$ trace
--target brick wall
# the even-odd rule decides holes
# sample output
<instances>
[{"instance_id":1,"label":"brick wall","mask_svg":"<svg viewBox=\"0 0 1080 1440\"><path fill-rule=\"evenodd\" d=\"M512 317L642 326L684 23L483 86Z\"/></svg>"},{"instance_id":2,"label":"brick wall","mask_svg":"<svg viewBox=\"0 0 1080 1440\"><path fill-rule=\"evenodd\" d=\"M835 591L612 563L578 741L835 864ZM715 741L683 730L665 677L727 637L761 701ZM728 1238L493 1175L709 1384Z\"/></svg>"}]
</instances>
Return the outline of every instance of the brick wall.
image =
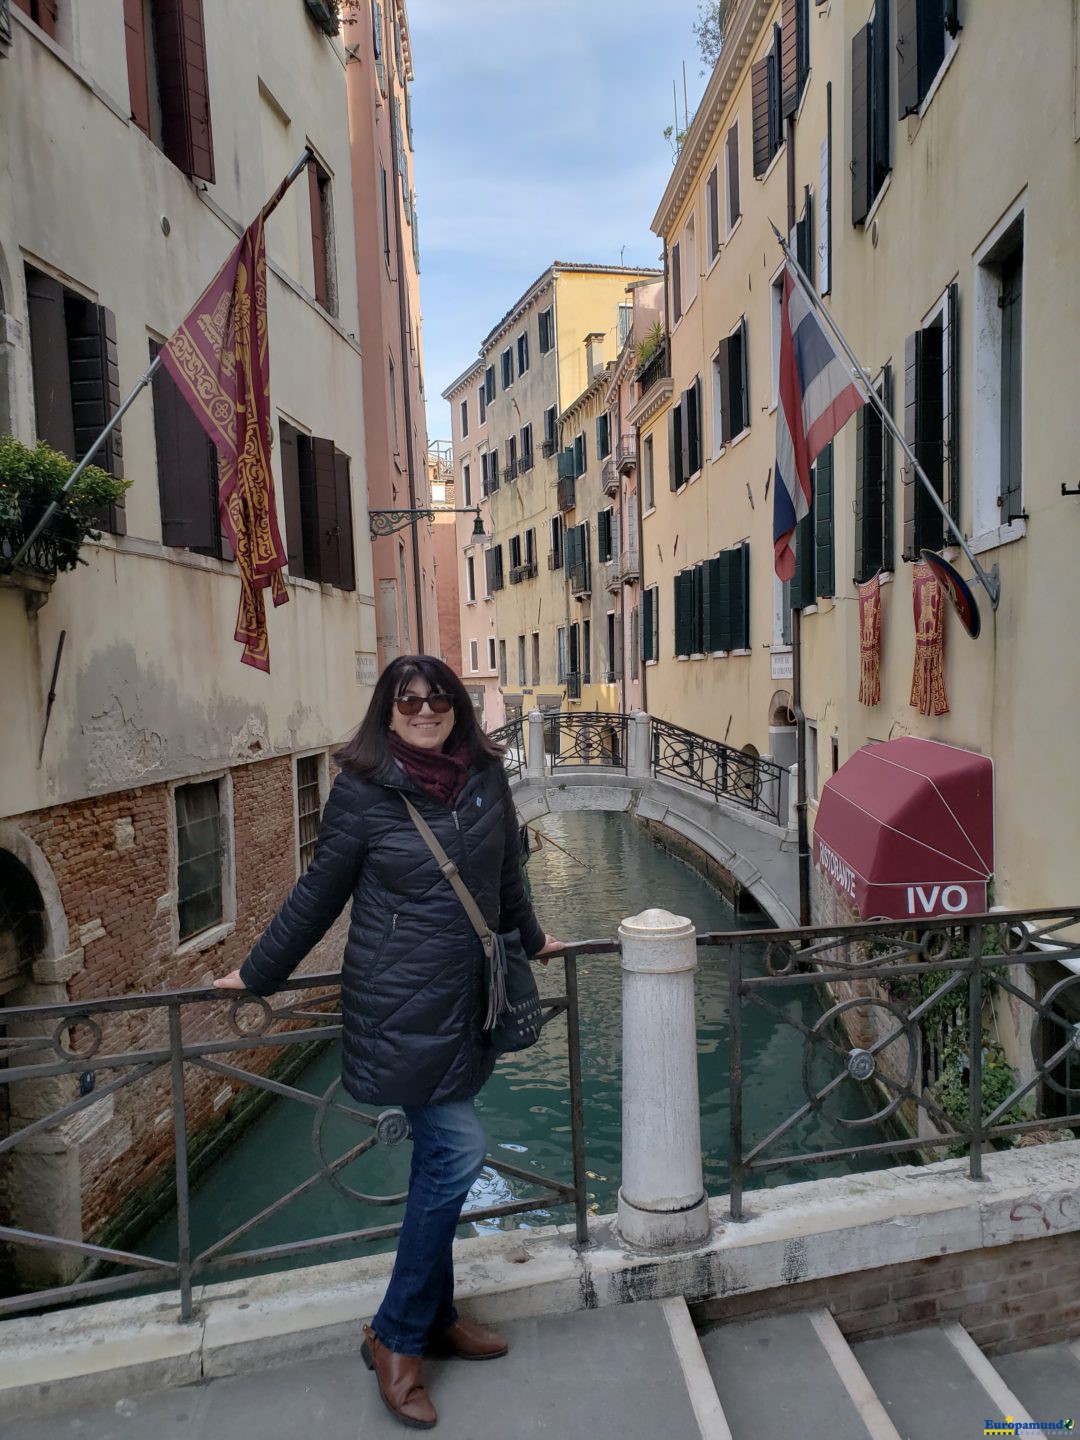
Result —
<instances>
[{"instance_id":1,"label":"brick wall","mask_svg":"<svg viewBox=\"0 0 1080 1440\"><path fill-rule=\"evenodd\" d=\"M692 1308L696 1324L752 1319L769 1314L825 1306L832 1312L848 1340L867 1339L951 1321L960 1322L984 1352L994 1354L1080 1336L1080 1232L1069 1233L858 1272L701 1303Z\"/></svg>"}]
</instances>

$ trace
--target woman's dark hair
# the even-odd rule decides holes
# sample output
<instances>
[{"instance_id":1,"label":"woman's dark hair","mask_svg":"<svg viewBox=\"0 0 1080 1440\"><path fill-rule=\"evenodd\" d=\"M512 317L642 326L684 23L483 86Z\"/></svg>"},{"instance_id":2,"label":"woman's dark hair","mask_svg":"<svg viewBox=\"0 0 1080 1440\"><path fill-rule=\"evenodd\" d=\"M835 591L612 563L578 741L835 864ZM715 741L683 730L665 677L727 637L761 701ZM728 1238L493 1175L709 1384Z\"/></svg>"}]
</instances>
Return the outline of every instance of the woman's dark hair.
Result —
<instances>
[{"instance_id":1,"label":"woman's dark hair","mask_svg":"<svg viewBox=\"0 0 1080 1440\"><path fill-rule=\"evenodd\" d=\"M427 682L431 692L447 694L453 699L454 725L444 747L447 752L467 747L470 764L502 762L505 749L481 730L471 701L460 678L442 661L432 656L408 655L397 657L388 664L376 684L367 712L356 733L334 756L338 764L368 779L379 771L392 759L388 738L393 703L417 677Z\"/></svg>"}]
</instances>

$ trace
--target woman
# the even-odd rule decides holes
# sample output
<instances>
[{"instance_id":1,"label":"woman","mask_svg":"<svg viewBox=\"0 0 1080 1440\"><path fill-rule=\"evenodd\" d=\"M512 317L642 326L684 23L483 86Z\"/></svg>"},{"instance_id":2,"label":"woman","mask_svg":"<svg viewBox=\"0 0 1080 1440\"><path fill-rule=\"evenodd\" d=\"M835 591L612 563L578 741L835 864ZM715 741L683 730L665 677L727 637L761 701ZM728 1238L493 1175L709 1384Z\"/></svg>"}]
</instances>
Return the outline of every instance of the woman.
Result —
<instances>
[{"instance_id":1,"label":"woman","mask_svg":"<svg viewBox=\"0 0 1080 1440\"><path fill-rule=\"evenodd\" d=\"M437 1415L421 1379L421 1356L428 1353L478 1360L504 1356L509 1346L500 1335L459 1317L453 1303L452 1242L464 1200L483 1167L487 1144L473 1102L496 1062L482 1026L486 1001L482 947L467 914L409 817L403 797L408 796L446 850L493 930L518 929L527 954L548 958L562 946L540 929L522 883L518 826L499 747L481 732L464 686L449 667L432 657L410 656L394 659L382 673L357 736L335 756L341 768L326 802L315 857L240 969L215 983L265 996L278 989L352 899L341 985L344 1087L360 1103L403 1106L412 1131L413 1153L408 1197L391 1282L361 1346L365 1363L375 1371L384 1403L407 1426L430 1429Z\"/></svg>"}]
</instances>

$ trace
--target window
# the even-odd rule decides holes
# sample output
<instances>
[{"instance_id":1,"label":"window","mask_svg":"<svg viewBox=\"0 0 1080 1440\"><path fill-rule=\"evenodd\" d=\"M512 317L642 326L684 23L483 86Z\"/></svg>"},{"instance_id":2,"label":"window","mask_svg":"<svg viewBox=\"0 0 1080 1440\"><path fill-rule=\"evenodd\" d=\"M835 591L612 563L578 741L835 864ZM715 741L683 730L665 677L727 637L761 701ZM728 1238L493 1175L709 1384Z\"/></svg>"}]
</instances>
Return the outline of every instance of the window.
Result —
<instances>
[{"instance_id":1,"label":"window","mask_svg":"<svg viewBox=\"0 0 1080 1440\"><path fill-rule=\"evenodd\" d=\"M855 534L855 582L860 583L870 580L880 571L890 571L893 566L893 441L874 405L866 404L856 414L856 473L854 526ZM886 366L875 389L891 415L893 406L893 380L891 366Z\"/></svg>"},{"instance_id":2,"label":"window","mask_svg":"<svg viewBox=\"0 0 1080 1440\"><path fill-rule=\"evenodd\" d=\"M14 0L16 7L24 12L47 34L52 38L56 38L58 0Z\"/></svg>"},{"instance_id":3,"label":"window","mask_svg":"<svg viewBox=\"0 0 1080 1440\"><path fill-rule=\"evenodd\" d=\"M221 809L220 781L214 780L179 786L175 792L179 940L183 942L221 923L224 918L223 890L224 866L223 820Z\"/></svg>"},{"instance_id":4,"label":"window","mask_svg":"<svg viewBox=\"0 0 1080 1440\"><path fill-rule=\"evenodd\" d=\"M482 425L486 422L487 412L487 397L485 384L482 382L477 391L478 411L478 424Z\"/></svg>"},{"instance_id":5,"label":"window","mask_svg":"<svg viewBox=\"0 0 1080 1440\"><path fill-rule=\"evenodd\" d=\"M573 473L575 479L581 476L587 468L587 452L586 441L584 432L579 432L573 443L573 462L574 468Z\"/></svg>"},{"instance_id":6,"label":"window","mask_svg":"<svg viewBox=\"0 0 1080 1440\"><path fill-rule=\"evenodd\" d=\"M557 515L550 518L550 540L549 567L553 570L560 570L563 565L563 522L561 516Z\"/></svg>"},{"instance_id":7,"label":"window","mask_svg":"<svg viewBox=\"0 0 1080 1440\"><path fill-rule=\"evenodd\" d=\"M499 656L499 679L501 687L506 687L508 682L507 675L507 662L506 641L500 638L498 642Z\"/></svg>"},{"instance_id":8,"label":"window","mask_svg":"<svg viewBox=\"0 0 1080 1440\"><path fill-rule=\"evenodd\" d=\"M589 539L589 521L584 521L578 525L568 528L565 532L565 567L572 594L583 595L591 592L591 561Z\"/></svg>"},{"instance_id":9,"label":"window","mask_svg":"<svg viewBox=\"0 0 1080 1440\"><path fill-rule=\"evenodd\" d=\"M514 378L513 359L513 351L511 346L502 352L501 359L501 371L502 387L504 391L511 387Z\"/></svg>"},{"instance_id":10,"label":"window","mask_svg":"<svg viewBox=\"0 0 1080 1440\"><path fill-rule=\"evenodd\" d=\"M517 440L515 436L509 436L506 442L506 480L511 480L517 476Z\"/></svg>"},{"instance_id":11,"label":"window","mask_svg":"<svg viewBox=\"0 0 1080 1440\"><path fill-rule=\"evenodd\" d=\"M553 348L554 336L553 309L549 307L538 314L539 349L541 353L546 353Z\"/></svg>"},{"instance_id":12,"label":"window","mask_svg":"<svg viewBox=\"0 0 1080 1440\"><path fill-rule=\"evenodd\" d=\"M714 165L708 177L706 184L707 257L709 264L718 256L720 248L719 178L718 168Z\"/></svg>"},{"instance_id":13,"label":"window","mask_svg":"<svg viewBox=\"0 0 1080 1440\"><path fill-rule=\"evenodd\" d=\"M391 248L389 222L388 190L387 173L385 167L380 164L380 200L384 261L389 270L391 262Z\"/></svg>"},{"instance_id":14,"label":"window","mask_svg":"<svg viewBox=\"0 0 1080 1440\"><path fill-rule=\"evenodd\" d=\"M728 131L725 140L725 192L727 232L730 235L741 215L739 165L739 126L737 120Z\"/></svg>"},{"instance_id":15,"label":"window","mask_svg":"<svg viewBox=\"0 0 1080 1440\"><path fill-rule=\"evenodd\" d=\"M486 401L489 405L495 398L495 368L493 364L486 367L484 384L485 388Z\"/></svg>"},{"instance_id":16,"label":"window","mask_svg":"<svg viewBox=\"0 0 1080 1440\"><path fill-rule=\"evenodd\" d=\"M781 27L774 24L772 45L766 56L752 66L753 171L755 178L764 175L783 142L781 57L782 42Z\"/></svg>"},{"instance_id":17,"label":"window","mask_svg":"<svg viewBox=\"0 0 1080 1440\"><path fill-rule=\"evenodd\" d=\"M27 266L25 272L27 292L36 435L72 460L80 460L119 407L120 396L115 314L71 291L54 278ZM117 478L124 478L122 432L118 425L95 457L95 463ZM100 525L113 533L126 534L126 516L122 500L100 516Z\"/></svg>"},{"instance_id":18,"label":"window","mask_svg":"<svg viewBox=\"0 0 1080 1440\"><path fill-rule=\"evenodd\" d=\"M522 634L518 636L518 682L523 688L527 683L526 648L526 636Z\"/></svg>"},{"instance_id":19,"label":"window","mask_svg":"<svg viewBox=\"0 0 1080 1440\"><path fill-rule=\"evenodd\" d=\"M835 595L833 447L831 440L820 453L812 469L812 492L810 510L796 528L796 566L790 587L790 601L792 608L802 610L815 603L817 598Z\"/></svg>"},{"instance_id":20,"label":"window","mask_svg":"<svg viewBox=\"0 0 1080 1440\"><path fill-rule=\"evenodd\" d=\"M745 541L702 563L701 578L683 605L701 603L701 620L691 620L694 625L700 623L700 645L705 653L728 652L748 649L750 645L749 543Z\"/></svg>"},{"instance_id":21,"label":"window","mask_svg":"<svg viewBox=\"0 0 1080 1440\"><path fill-rule=\"evenodd\" d=\"M313 291L315 300L330 314L337 314L336 277L333 248L333 217L331 179L328 173L317 159L311 158L308 163L309 194L314 282Z\"/></svg>"},{"instance_id":22,"label":"window","mask_svg":"<svg viewBox=\"0 0 1080 1440\"><path fill-rule=\"evenodd\" d=\"M684 229L682 247L682 264L683 272L682 295L684 310L689 308L697 295L698 267L696 232L696 216L691 214Z\"/></svg>"},{"instance_id":23,"label":"window","mask_svg":"<svg viewBox=\"0 0 1080 1440\"><path fill-rule=\"evenodd\" d=\"M532 424L528 423L520 430L521 469L523 473L532 468L534 462L533 451Z\"/></svg>"},{"instance_id":24,"label":"window","mask_svg":"<svg viewBox=\"0 0 1080 1440\"><path fill-rule=\"evenodd\" d=\"M873 19L855 34L852 40L852 80L851 103L852 127L852 224L857 225L864 221L882 188L889 171L889 113L888 98L890 55L887 0L878 0Z\"/></svg>"},{"instance_id":25,"label":"window","mask_svg":"<svg viewBox=\"0 0 1080 1440\"><path fill-rule=\"evenodd\" d=\"M544 411L544 428L543 451L544 455L549 458L554 454L557 448L557 410L554 405Z\"/></svg>"},{"instance_id":26,"label":"window","mask_svg":"<svg viewBox=\"0 0 1080 1440\"><path fill-rule=\"evenodd\" d=\"M308 867L314 857L322 805L321 794L321 779L322 757L318 755L297 757L295 776L296 787L299 859L299 870L302 874Z\"/></svg>"},{"instance_id":27,"label":"window","mask_svg":"<svg viewBox=\"0 0 1080 1440\"><path fill-rule=\"evenodd\" d=\"M467 397L460 402L461 435L463 439L469 435L469 425L468 406Z\"/></svg>"},{"instance_id":28,"label":"window","mask_svg":"<svg viewBox=\"0 0 1080 1440\"><path fill-rule=\"evenodd\" d=\"M234 558L222 531L219 510L217 450L165 368L160 366L152 380L152 390L158 485L163 544L188 549L220 558ZM161 347L151 341L150 350L152 358Z\"/></svg>"},{"instance_id":29,"label":"window","mask_svg":"<svg viewBox=\"0 0 1080 1440\"><path fill-rule=\"evenodd\" d=\"M674 578L675 654L677 658L688 658L693 655L703 655L704 633L703 588L705 565L699 564L678 573Z\"/></svg>"},{"instance_id":30,"label":"window","mask_svg":"<svg viewBox=\"0 0 1080 1440\"><path fill-rule=\"evenodd\" d=\"M640 668L640 614L639 607L636 603L630 610L630 678L635 681L639 678Z\"/></svg>"},{"instance_id":31,"label":"window","mask_svg":"<svg viewBox=\"0 0 1080 1440\"><path fill-rule=\"evenodd\" d=\"M566 678L567 670L566 628L562 626L558 626L556 632L557 683L563 684Z\"/></svg>"},{"instance_id":32,"label":"window","mask_svg":"<svg viewBox=\"0 0 1080 1440\"><path fill-rule=\"evenodd\" d=\"M798 110L809 71L809 0L784 0L782 14L781 74L782 94L782 110L785 118L794 115Z\"/></svg>"},{"instance_id":33,"label":"window","mask_svg":"<svg viewBox=\"0 0 1080 1440\"><path fill-rule=\"evenodd\" d=\"M652 586L644 589L642 602L641 643L641 655L644 663L654 662L658 660L658 587Z\"/></svg>"},{"instance_id":34,"label":"window","mask_svg":"<svg viewBox=\"0 0 1080 1440\"><path fill-rule=\"evenodd\" d=\"M796 259L810 283L812 288L815 284L815 251L813 221L813 194L810 186L804 186L803 210L796 224Z\"/></svg>"},{"instance_id":35,"label":"window","mask_svg":"<svg viewBox=\"0 0 1080 1440\"><path fill-rule=\"evenodd\" d=\"M520 536L512 536L509 542L509 561L512 572L516 570L521 566L522 560L522 545Z\"/></svg>"},{"instance_id":36,"label":"window","mask_svg":"<svg viewBox=\"0 0 1080 1440\"><path fill-rule=\"evenodd\" d=\"M611 451L610 434L610 416L605 412L596 418L596 441L598 458L603 459L608 457Z\"/></svg>"},{"instance_id":37,"label":"window","mask_svg":"<svg viewBox=\"0 0 1080 1440\"><path fill-rule=\"evenodd\" d=\"M958 0L897 0L897 68L898 114L900 119L918 111L926 98L938 73L955 44L959 29Z\"/></svg>"},{"instance_id":38,"label":"window","mask_svg":"<svg viewBox=\"0 0 1080 1440\"><path fill-rule=\"evenodd\" d=\"M467 603L476 603L475 557L471 554L466 557L466 599Z\"/></svg>"},{"instance_id":39,"label":"window","mask_svg":"<svg viewBox=\"0 0 1080 1440\"><path fill-rule=\"evenodd\" d=\"M540 638L539 632L532 632L531 640L532 662L532 671L531 682L534 687L541 683Z\"/></svg>"},{"instance_id":40,"label":"window","mask_svg":"<svg viewBox=\"0 0 1080 1440\"><path fill-rule=\"evenodd\" d=\"M670 257L671 306L673 324L677 324L683 315L681 263L681 247L677 241L671 248Z\"/></svg>"},{"instance_id":41,"label":"window","mask_svg":"<svg viewBox=\"0 0 1080 1440\"><path fill-rule=\"evenodd\" d=\"M130 0L124 6L125 39L131 115L137 125L185 175L212 183L215 179L203 10L203 0L150 0L142 6ZM55 3L46 5L55 14Z\"/></svg>"},{"instance_id":42,"label":"window","mask_svg":"<svg viewBox=\"0 0 1080 1440\"><path fill-rule=\"evenodd\" d=\"M388 356L388 376L391 417L391 430L393 445L394 459L398 461L400 448L399 439L399 427L396 382L396 370L393 357Z\"/></svg>"},{"instance_id":43,"label":"window","mask_svg":"<svg viewBox=\"0 0 1080 1440\"><path fill-rule=\"evenodd\" d=\"M465 507L470 507L473 503L472 499L471 482L471 467L469 463L464 463L462 467L462 486L464 502Z\"/></svg>"},{"instance_id":44,"label":"window","mask_svg":"<svg viewBox=\"0 0 1080 1440\"><path fill-rule=\"evenodd\" d=\"M905 344L904 435L931 484L955 522L959 524L960 469L959 464L959 322L956 284L951 284L926 326L909 336ZM945 542L945 526L940 512L908 465L904 470L904 526L903 559L917 561L922 548L940 550Z\"/></svg>"},{"instance_id":45,"label":"window","mask_svg":"<svg viewBox=\"0 0 1080 1440\"><path fill-rule=\"evenodd\" d=\"M488 637L487 646L488 670L493 673L496 671L496 641L494 637Z\"/></svg>"},{"instance_id":46,"label":"window","mask_svg":"<svg viewBox=\"0 0 1080 1440\"><path fill-rule=\"evenodd\" d=\"M485 554L487 581L487 594L489 595L504 588L503 552L501 543L491 545Z\"/></svg>"},{"instance_id":47,"label":"window","mask_svg":"<svg viewBox=\"0 0 1080 1440\"><path fill-rule=\"evenodd\" d=\"M479 666L479 661L478 640L470 639L469 646L470 672L474 673L478 672Z\"/></svg>"},{"instance_id":48,"label":"window","mask_svg":"<svg viewBox=\"0 0 1080 1440\"><path fill-rule=\"evenodd\" d=\"M283 419L279 424L283 506L289 573L294 576L329 584L345 590L355 590L352 511L349 457L336 450L332 440L304 434Z\"/></svg>"},{"instance_id":49,"label":"window","mask_svg":"<svg viewBox=\"0 0 1080 1440\"><path fill-rule=\"evenodd\" d=\"M522 332L517 339L517 349L518 375L523 375L529 370L529 357L528 332Z\"/></svg>"},{"instance_id":50,"label":"window","mask_svg":"<svg viewBox=\"0 0 1080 1440\"><path fill-rule=\"evenodd\" d=\"M535 529L531 527L525 531L525 552L524 563L529 568L531 573L535 573L536 567L536 536Z\"/></svg>"},{"instance_id":51,"label":"window","mask_svg":"<svg viewBox=\"0 0 1080 1440\"><path fill-rule=\"evenodd\" d=\"M583 683L591 683L591 621L586 618L582 624L582 639L580 671Z\"/></svg>"},{"instance_id":52,"label":"window","mask_svg":"<svg viewBox=\"0 0 1080 1440\"><path fill-rule=\"evenodd\" d=\"M630 337L633 326L633 303L620 303L618 307L618 347L620 351Z\"/></svg>"},{"instance_id":53,"label":"window","mask_svg":"<svg viewBox=\"0 0 1080 1440\"><path fill-rule=\"evenodd\" d=\"M612 529L613 509L609 507L598 512L598 538L597 557L599 563L607 563L613 559L613 534Z\"/></svg>"},{"instance_id":54,"label":"window","mask_svg":"<svg viewBox=\"0 0 1080 1440\"><path fill-rule=\"evenodd\" d=\"M693 383L669 412L669 457L670 461L669 484L673 491L682 487L700 471L702 460L701 433L701 377L695 377Z\"/></svg>"},{"instance_id":55,"label":"window","mask_svg":"<svg viewBox=\"0 0 1080 1440\"><path fill-rule=\"evenodd\" d=\"M721 406L721 444L725 445L738 437L750 424L748 381L748 333L746 320L744 316L728 337L720 342L714 362L718 372L715 383L718 387Z\"/></svg>"},{"instance_id":56,"label":"window","mask_svg":"<svg viewBox=\"0 0 1080 1440\"><path fill-rule=\"evenodd\" d=\"M1022 213L1009 217L976 257L975 282L975 364L973 446L973 531L977 537L1024 518L1022 475L1022 319L1024 247L1024 218Z\"/></svg>"},{"instance_id":57,"label":"window","mask_svg":"<svg viewBox=\"0 0 1080 1440\"><path fill-rule=\"evenodd\" d=\"M642 449L642 476L644 504L646 511L655 507L655 488L653 436L650 434L644 438Z\"/></svg>"},{"instance_id":58,"label":"window","mask_svg":"<svg viewBox=\"0 0 1080 1440\"><path fill-rule=\"evenodd\" d=\"M383 18L380 0L372 0L372 19L373 53L375 59L376 71L380 92L385 97L387 93L387 88L385 62L383 54Z\"/></svg>"}]
</instances>

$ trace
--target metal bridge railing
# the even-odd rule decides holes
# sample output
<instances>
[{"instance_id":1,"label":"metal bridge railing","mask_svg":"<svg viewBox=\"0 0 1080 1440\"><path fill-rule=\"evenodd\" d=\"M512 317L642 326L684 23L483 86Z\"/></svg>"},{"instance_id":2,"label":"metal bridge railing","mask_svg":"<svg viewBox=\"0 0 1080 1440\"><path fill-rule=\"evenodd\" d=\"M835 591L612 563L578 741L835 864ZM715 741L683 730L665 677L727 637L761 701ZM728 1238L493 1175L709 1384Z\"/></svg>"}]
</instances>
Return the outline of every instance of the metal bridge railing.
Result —
<instances>
[{"instance_id":1,"label":"metal bridge railing","mask_svg":"<svg viewBox=\"0 0 1080 1440\"><path fill-rule=\"evenodd\" d=\"M773 761L748 753L655 718L652 722L652 774L683 782L779 822L781 813L783 767Z\"/></svg>"},{"instance_id":2,"label":"metal bridge railing","mask_svg":"<svg viewBox=\"0 0 1080 1440\"><path fill-rule=\"evenodd\" d=\"M552 771L580 766L599 766L626 772L628 767L628 716L618 713L596 712L569 713L559 711L545 714L545 747Z\"/></svg>"}]
</instances>

